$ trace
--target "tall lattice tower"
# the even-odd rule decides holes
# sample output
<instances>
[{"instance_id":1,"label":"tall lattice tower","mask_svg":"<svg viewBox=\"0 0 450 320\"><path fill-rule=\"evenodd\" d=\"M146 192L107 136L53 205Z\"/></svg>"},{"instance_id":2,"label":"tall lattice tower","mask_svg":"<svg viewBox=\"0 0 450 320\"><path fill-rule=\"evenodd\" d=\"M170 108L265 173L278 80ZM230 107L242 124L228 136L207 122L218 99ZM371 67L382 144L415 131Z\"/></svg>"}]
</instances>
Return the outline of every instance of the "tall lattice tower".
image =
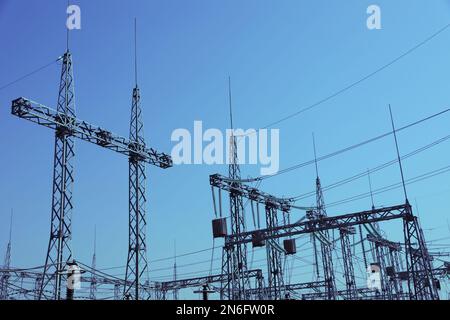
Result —
<instances>
[{"instance_id":1,"label":"tall lattice tower","mask_svg":"<svg viewBox=\"0 0 450 320\"><path fill-rule=\"evenodd\" d=\"M97 288L97 283L96 264L96 230L95 228L94 235L94 249L92 259L91 268L92 270L90 286L90 299L92 300L96 300Z\"/></svg>"},{"instance_id":2,"label":"tall lattice tower","mask_svg":"<svg viewBox=\"0 0 450 320\"><path fill-rule=\"evenodd\" d=\"M391 106L389 104L389 109L392 128L395 144L397 156L407 210L407 214L403 220L406 258L406 265L408 277L408 286L409 296L411 300L439 300L439 295L436 284L432 271L432 258L428 251L422 229L420 225L417 217L413 215L412 208L409 202L406 187L403 169L396 132Z\"/></svg>"},{"instance_id":3,"label":"tall lattice tower","mask_svg":"<svg viewBox=\"0 0 450 320\"><path fill-rule=\"evenodd\" d=\"M246 290L250 288L250 282L247 271L247 247L245 243L234 245L225 245L222 260L222 274L229 274L228 282L222 290L223 294L227 295L229 299L236 300L241 300L246 299ZM243 200L241 195L237 192L231 191L229 195L230 201L231 233L235 235L246 231ZM240 169L238 159L238 154L236 137L232 134L230 137L230 153L229 178L237 187L241 179ZM233 130L232 101L231 88L231 81L229 77L229 106L231 130Z\"/></svg>"},{"instance_id":4,"label":"tall lattice tower","mask_svg":"<svg viewBox=\"0 0 450 320\"><path fill-rule=\"evenodd\" d=\"M7 272L3 272L0 276L0 300L8 300L9 273ZM10 269L11 265L11 250L12 228L12 221L13 213L11 209L11 218L10 223L9 240L7 246L5 255L4 260L3 268L7 270Z\"/></svg>"},{"instance_id":5,"label":"tall lattice tower","mask_svg":"<svg viewBox=\"0 0 450 320\"><path fill-rule=\"evenodd\" d=\"M177 264L176 257L177 259L176 248L176 242L174 245L174 257L173 274L173 281L176 281L177 279ZM179 298L179 291L178 289L174 289L173 292L173 300L178 300Z\"/></svg>"},{"instance_id":6,"label":"tall lattice tower","mask_svg":"<svg viewBox=\"0 0 450 320\"><path fill-rule=\"evenodd\" d=\"M327 298L331 300L331 299L335 299L335 292L336 288L333 265L332 254L333 244L330 238L329 232L330 231L326 230L316 235L320 242L321 255L322 261L324 279L327 284ZM317 156L316 152L315 139L313 134L313 143L315 160L316 178L316 203L315 218L319 220L327 216L327 215L323 193L321 186L321 183L318 171Z\"/></svg>"},{"instance_id":7,"label":"tall lattice tower","mask_svg":"<svg viewBox=\"0 0 450 320\"><path fill-rule=\"evenodd\" d=\"M130 154L129 161L129 242L127 263L124 292L124 298L137 300L141 299L146 291L141 287L140 279L148 269L146 247L146 182L145 163L139 153L146 149L144 137L142 114L140 99L140 92L137 81L136 20L135 22L135 85L132 95L132 103L130 129L130 149L137 152Z\"/></svg>"},{"instance_id":8,"label":"tall lattice tower","mask_svg":"<svg viewBox=\"0 0 450 320\"><path fill-rule=\"evenodd\" d=\"M55 133L55 140L53 174L53 184L50 237L45 264L42 282L39 294L39 299L53 299L57 300L61 299L61 288L63 281L66 277L65 272L67 262L72 259L72 253L70 244L71 236L71 222L73 206L72 197L72 191L74 179L74 169L73 165L74 151L74 140L72 136L73 131L69 129L74 122L75 116L75 94L74 87L73 66L71 53L67 50L61 58L62 64L60 83L57 106L57 110L60 115L60 120L66 126L57 126Z\"/></svg>"}]
</instances>

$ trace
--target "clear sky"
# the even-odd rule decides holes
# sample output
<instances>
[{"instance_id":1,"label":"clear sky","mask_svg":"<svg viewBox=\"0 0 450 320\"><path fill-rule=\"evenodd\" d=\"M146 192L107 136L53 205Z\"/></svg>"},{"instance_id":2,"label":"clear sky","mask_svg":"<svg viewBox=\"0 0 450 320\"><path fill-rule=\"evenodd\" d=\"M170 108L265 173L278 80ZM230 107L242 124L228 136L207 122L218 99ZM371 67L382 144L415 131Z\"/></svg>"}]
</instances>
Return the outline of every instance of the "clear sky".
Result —
<instances>
[{"instance_id":1,"label":"clear sky","mask_svg":"<svg viewBox=\"0 0 450 320\"><path fill-rule=\"evenodd\" d=\"M450 20L450 1L327 0L259 1L218 0L160 1L79 0L73 2L81 7L81 30L72 31L70 45L73 54L78 117L128 137L132 88L134 84L133 63L133 20L138 17L139 84L141 91L147 144L168 153L174 145L170 140L171 132L179 127L192 130L194 120L202 120L205 128L226 129L229 123L227 89L228 75L232 80L235 127L260 128L326 97L388 63L448 24ZM390 130L388 104L392 105L397 125L402 126L447 108L450 103L450 30L446 30L432 40L374 76L315 108L274 126L280 129L280 169L313 159L311 132L315 133L319 157ZM54 132L10 115L11 100L23 96L55 108L60 70L56 63L40 72L0 91L0 247L2 256L8 239L10 209L14 208L12 265L22 267L44 264L49 232ZM73 252L77 260L90 264L95 225L97 229L97 263L100 268L122 266L126 263L128 230L128 165L126 157L77 140L76 146L73 230ZM148 166L148 255L150 261L173 255L175 240L178 254L212 247L211 221L213 212L208 175L214 173L227 174L227 166L185 165L163 170ZM0 87L54 60L65 51L66 1L0 0ZM408 186L408 193L413 205L417 200L422 225L428 240L449 237L448 227L450 190L448 173ZM389 137L318 164L324 186L396 158L393 138ZM266 180L260 185L263 190L281 196L293 196L314 190L315 167L309 166ZM401 132L398 136L402 155L410 152L449 134L449 114ZM449 165L450 153L448 141L404 161L406 179ZM179 268L181 276L202 275L209 269L210 250L199 254L178 258L178 265L196 264ZM325 193L325 200L329 203L368 191L368 180L364 178ZM372 174L374 189L401 181L397 166ZM335 215L370 208L370 199L363 199L330 208L328 214ZM150 263L152 280L172 278L171 260ZM368 30L366 9L372 3L381 7L382 30ZM404 203L401 188L375 196L376 206ZM259 166L242 166L244 177L259 175ZM394 240L402 239L398 224L388 235ZM302 201L301 205L313 205L314 197ZM108 272L122 276L124 269L118 268ZM214 260L214 268L220 268L220 260ZM261 259L264 249L254 254ZM311 250L298 255L311 256ZM309 269L299 267L299 274Z\"/></svg>"}]
</instances>

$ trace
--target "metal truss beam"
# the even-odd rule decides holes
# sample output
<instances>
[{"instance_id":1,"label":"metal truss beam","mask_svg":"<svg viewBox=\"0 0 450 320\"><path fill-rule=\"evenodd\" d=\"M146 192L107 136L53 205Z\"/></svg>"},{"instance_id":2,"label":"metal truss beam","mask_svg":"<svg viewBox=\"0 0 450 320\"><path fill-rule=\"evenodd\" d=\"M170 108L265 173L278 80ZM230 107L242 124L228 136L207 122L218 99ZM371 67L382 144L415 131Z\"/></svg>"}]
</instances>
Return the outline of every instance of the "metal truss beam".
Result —
<instances>
[{"instance_id":1,"label":"metal truss beam","mask_svg":"<svg viewBox=\"0 0 450 320\"><path fill-rule=\"evenodd\" d=\"M109 131L98 126L92 125L82 120L69 116L45 106L22 97L12 101L12 114L16 116L30 121L54 130L59 127L70 132L71 136L97 145L130 157L133 155L139 156L145 162L161 168L167 168L172 167L173 163L171 157L164 153L160 153L153 149L146 147L142 149L130 140L120 136L116 135Z\"/></svg>"},{"instance_id":2,"label":"metal truss beam","mask_svg":"<svg viewBox=\"0 0 450 320\"><path fill-rule=\"evenodd\" d=\"M124 286L124 298L138 300L142 298L148 299L149 297L143 297L143 293L140 292L141 285L140 280L144 274L148 271L146 245L146 195L145 190L146 186L145 159L139 155L145 151L145 142L143 132L142 112L140 102L140 93L137 86L133 89L132 102L132 108L130 126L130 140L134 150L140 151L137 153L131 153L129 160L129 244L126 274L125 281L132 284Z\"/></svg>"},{"instance_id":3,"label":"metal truss beam","mask_svg":"<svg viewBox=\"0 0 450 320\"><path fill-rule=\"evenodd\" d=\"M285 298L284 282L283 273L282 256L280 250L279 239L277 238L272 239L266 242L267 257L268 279L268 287L274 289L269 291L268 292L268 298L275 300L281 300ZM265 206L266 216L266 224L270 230L271 230L278 225L278 221L277 210L275 205L268 201ZM270 236L273 237L275 233L271 233Z\"/></svg>"},{"instance_id":4,"label":"metal truss beam","mask_svg":"<svg viewBox=\"0 0 450 320\"><path fill-rule=\"evenodd\" d=\"M274 237L279 238L328 230L343 228L368 223L400 219L406 216L406 205L399 205L389 207L341 215L306 221L302 221L286 225L275 227L270 229L268 228L257 230L261 235L261 240L266 240ZM236 235L231 234L225 237L228 244L233 244L239 242L243 242L248 243L252 241L252 236L256 231L251 231ZM275 231L278 231L274 236L269 233ZM239 240L235 239L239 236Z\"/></svg>"}]
</instances>

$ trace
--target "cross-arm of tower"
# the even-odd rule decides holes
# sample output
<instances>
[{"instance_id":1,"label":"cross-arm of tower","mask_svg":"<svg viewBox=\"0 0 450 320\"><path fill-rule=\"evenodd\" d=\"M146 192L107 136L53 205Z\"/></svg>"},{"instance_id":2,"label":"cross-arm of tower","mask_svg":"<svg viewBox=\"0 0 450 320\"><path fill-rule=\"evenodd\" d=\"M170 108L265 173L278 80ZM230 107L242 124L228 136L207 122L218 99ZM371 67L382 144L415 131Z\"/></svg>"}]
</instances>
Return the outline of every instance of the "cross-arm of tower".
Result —
<instances>
[{"instance_id":1,"label":"cross-arm of tower","mask_svg":"<svg viewBox=\"0 0 450 320\"><path fill-rule=\"evenodd\" d=\"M28 99L21 97L12 101L12 108L11 113L16 116L58 131L65 131L65 133L80 139L103 147L128 156L136 155L146 162L164 169L172 167L173 163L170 155L159 152L152 148L149 148L144 145L133 142L126 138L116 135L109 131L76 118L74 118Z\"/></svg>"}]
</instances>

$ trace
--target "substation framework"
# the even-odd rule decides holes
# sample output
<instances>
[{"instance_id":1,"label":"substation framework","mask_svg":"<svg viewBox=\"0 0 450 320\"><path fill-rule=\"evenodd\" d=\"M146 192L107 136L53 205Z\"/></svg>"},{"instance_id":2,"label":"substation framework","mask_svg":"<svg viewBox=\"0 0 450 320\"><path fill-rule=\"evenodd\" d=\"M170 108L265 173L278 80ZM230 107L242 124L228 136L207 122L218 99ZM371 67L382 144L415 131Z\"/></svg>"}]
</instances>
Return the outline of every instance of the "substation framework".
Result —
<instances>
[{"instance_id":1,"label":"substation framework","mask_svg":"<svg viewBox=\"0 0 450 320\"><path fill-rule=\"evenodd\" d=\"M51 129L55 131L55 141L53 175L53 185L50 236L44 270L38 293L39 299L54 299L58 300L63 298L63 283L67 278L66 270L69 262L73 263L72 253L70 243L72 236L71 219L73 207L72 189L74 182L74 172L73 161L75 156L74 143L76 138L83 140L124 155L128 158L129 166L129 234L128 255L125 282L123 289L123 297L127 299L145 299L145 292L140 292L140 280L147 270L146 239L146 196L145 192L146 180L145 164L149 164L165 169L172 166L172 160L169 155L159 152L152 148L147 147L143 134L143 126L140 93L137 83L133 90L129 139L114 134L110 131L76 118L73 66L71 53L67 50L61 58L62 67L57 106L56 110L50 108L22 97L12 101L12 114L18 117L38 124Z\"/></svg>"},{"instance_id":2,"label":"substation framework","mask_svg":"<svg viewBox=\"0 0 450 320\"><path fill-rule=\"evenodd\" d=\"M289 299L291 291L296 291L283 284L282 263L283 255L296 254L294 236L311 235L313 245L316 250L315 239L319 239L321 250L314 255L321 257L314 262L322 261L322 281L292 285L297 291L301 288L313 289L317 292L300 294L302 299L340 299L353 300L357 299L416 300L439 300L438 288L440 289L439 277L448 277L449 266L448 262L441 268L433 269L432 258L427 249L423 233L408 201L404 204L358 212L329 217L326 213L319 178L316 180L317 206L313 208L297 207L293 205L293 200L278 198L242 183L238 183L230 178L216 174L210 176L210 183L212 187L214 207L215 212L223 210L216 208L216 188L220 200L222 191L232 194L236 194L248 200L253 214L256 206L259 221L259 204L265 207L266 227L238 234L226 232L226 219L222 217L213 220L213 236L218 238L223 237L225 241L224 248L250 243L253 247L267 246L267 273L268 285L265 289L267 299ZM357 288L354 270L354 260L349 237L356 234L359 227L363 250L365 266L376 268L380 275L380 288ZM337 231L340 237L345 283L345 290L337 290L333 264L334 243L328 233L333 231ZM403 227L404 244L396 243L383 238L377 231L379 222L401 219ZM299 209L307 211L305 217L294 223L289 223L288 217L291 209ZM373 254L374 262L369 265L367 254ZM284 248L280 249L278 241L283 239ZM364 247L365 242L371 247L367 251ZM363 228L368 232L365 238L362 232ZM280 225L277 219L283 219Z\"/></svg>"},{"instance_id":3,"label":"substation framework","mask_svg":"<svg viewBox=\"0 0 450 320\"><path fill-rule=\"evenodd\" d=\"M316 203L314 207L301 207L294 205L294 199L276 197L248 185L242 180L237 157L236 137L231 137L231 161L227 177L216 174L210 176L214 207L213 238L224 238L221 274L162 282L141 282L143 275L147 272L145 191L146 179L145 165L149 164L165 169L172 166L171 157L147 146L144 139L140 93L137 83L133 90L129 139L119 136L110 131L76 118L72 57L68 50L61 58L62 67L57 106L55 110L22 97L12 101L12 114L51 129L55 131L51 225L50 237L43 273L10 268L10 260L0 272L0 299L18 296L35 299L63 299L63 284L67 279L67 266L74 263L70 243L72 237L71 220L73 206L72 189L74 182L73 160L75 156L74 143L77 138L127 156L129 163L129 243L125 280L91 271L91 276L81 276L81 282L90 284L88 299L96 299L98 286L112 286L114 299L167 299L170 291L175 298L179 289L203 287L203 297L207 298L209 293L218 292L221 299L239 300L258 299L278 300L299 297L303 299L344 299L439 300L440 278L450 276L450 263L435 269L419 223L407 199L404 204L353 213L347 213L331 217L327 215L318 173L316 180ZM295 255L297 251L294 236L309 235L314 250L316 281L300 283L286 283L283 271L283 261L287 255ZM357 287L351 240L359 232L364 264L378 269L380 275L380 288ZM378 223L392 220L401 220L403 228L403 243L396 243L380 236ZM248 270L247 254L249 246L266 248L267 274L259 269ZM335 249L334 230L339 236L346 289L342 290L337 288L333 255ZM248 202L257 227L252 231L247 230L243 201ZM222 191L228 194L231 233L227 229L227 222L222 209ZM303 210L306 216L295 222L291 221L291 210ZM265 219L260 219L260 206L264 206ZM92 265L95 271L95 252ZM7 257L11 256L9 243ZM230 117L231 113L231 93L230 89Z\"/></svg>"}]
</instances>

